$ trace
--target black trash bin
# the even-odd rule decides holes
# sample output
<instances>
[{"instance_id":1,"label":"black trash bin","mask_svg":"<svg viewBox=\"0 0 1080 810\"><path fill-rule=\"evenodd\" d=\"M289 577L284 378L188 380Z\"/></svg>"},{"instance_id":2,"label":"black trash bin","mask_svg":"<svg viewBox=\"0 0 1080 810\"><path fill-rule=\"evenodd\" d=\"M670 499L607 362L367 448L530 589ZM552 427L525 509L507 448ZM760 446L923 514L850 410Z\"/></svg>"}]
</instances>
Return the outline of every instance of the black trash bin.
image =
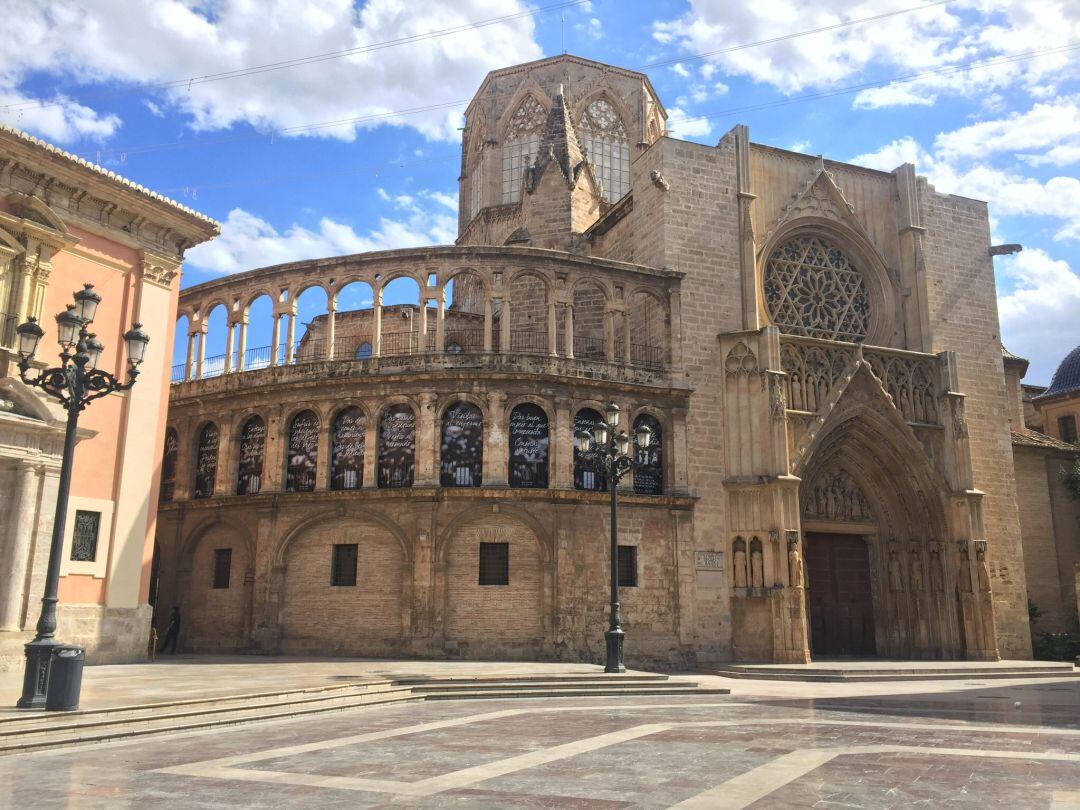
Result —
<instances>
[{"instance_id":1,"label":"black trash bin","mask_svg":"<svg viewBox=\"0 0 1080 810\"><path fill-rule=\"evenodd\" d=\"M78 709L85 658L85 648L68 645L59 645L53 648L46 700L45 710L72 711Z\"/></svg>"}]
</instances>

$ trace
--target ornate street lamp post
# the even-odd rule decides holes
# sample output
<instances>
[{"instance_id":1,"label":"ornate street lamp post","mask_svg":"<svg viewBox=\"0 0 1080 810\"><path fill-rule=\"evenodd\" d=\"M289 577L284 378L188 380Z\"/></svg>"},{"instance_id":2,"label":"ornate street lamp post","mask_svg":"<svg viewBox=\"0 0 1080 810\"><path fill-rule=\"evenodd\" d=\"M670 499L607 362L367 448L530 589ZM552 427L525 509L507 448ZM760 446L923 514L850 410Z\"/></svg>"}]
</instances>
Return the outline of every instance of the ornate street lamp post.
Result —
<instances>
[{"instance_id":1,"label":"ornate street lamp post","mask_svg":"<svg viewBox=\"0 0 1080 810\"><path fill-rule=\"evenodd\" d=\"M28 372L44 332L33 317L17 327L20 377L24 383L40 388L60 402L67 412L66 431L44 595L35 638L25 646L26 661L22 696L17 703L17 708L42 708L45 704L53 650L58 644L55 638L57 596L78 415L90 402L113 392L130 389L135 383L149 338L137 322L124 336L128 357L127 382L122 383L109 373L96 368L104 346L87 330L94 319L101 297L87 284L74 295L75 302L56 317L60 350L60 366L39 371L34 378L29 377Z\"/></svg>"},{"instance_id":2,"label":"ornate street lamp post","mask_svg":"<svg viewBox=\"0 0 1080 810\"><path fill-rule=\"evenodd\" d=\"M629 437L625 432L616 433L619 422L620 410L617 404L611 402L606 409L606 421L597 422L591 432L581 431L577 433L578 446L584 455L583 461L593 472L606 480L610 495L610 624L605 634L606 648L605 673L624 673L625 669L623 652L624 638L621 622L619 596L617 517L617 498L618 482L635 467ZM643 424L635 432L635 443L640 450L648 449L652 442L652 430Z\"/></svg>"}]
</instances>

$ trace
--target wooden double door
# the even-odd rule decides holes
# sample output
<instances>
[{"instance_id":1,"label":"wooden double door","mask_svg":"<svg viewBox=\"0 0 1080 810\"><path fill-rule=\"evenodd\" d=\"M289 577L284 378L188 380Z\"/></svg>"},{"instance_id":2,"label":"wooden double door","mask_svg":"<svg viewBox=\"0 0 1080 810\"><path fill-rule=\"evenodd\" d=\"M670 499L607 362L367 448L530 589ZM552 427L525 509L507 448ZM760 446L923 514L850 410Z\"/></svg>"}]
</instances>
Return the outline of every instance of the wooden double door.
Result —
<instances>
[{"instance_id":1,"label":"wooden double door","mask_svg":"<svg viewBox=\"0 0 1080 810\"><path fill-rule=\"evenodd\" d=\"M805 550L807 573L807 604L811 633L811 652L817 656L849 656L872 655L876 653L869 554L866 540L860 535L807 532Z\"/></svg>"}]
</instances>

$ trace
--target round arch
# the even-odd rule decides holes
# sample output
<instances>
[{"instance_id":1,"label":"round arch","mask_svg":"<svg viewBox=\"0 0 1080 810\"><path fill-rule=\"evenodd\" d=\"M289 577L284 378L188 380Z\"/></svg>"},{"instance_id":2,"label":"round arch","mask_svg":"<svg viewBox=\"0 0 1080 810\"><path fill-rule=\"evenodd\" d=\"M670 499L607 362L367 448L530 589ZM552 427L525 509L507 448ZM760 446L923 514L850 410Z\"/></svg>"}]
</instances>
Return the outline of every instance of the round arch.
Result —
<instances>
[{"instance_id":1,"label":"round arch","mask_svg":"<svg viewBox=\"0 0 1080 810\"><path fill-rule=\"evenodd\" d=\"M390 532L398 541L401 547L404 565L411 565L413 557L410 540L405 532L396 522L377 512L361 507L351 505L347 508L343 505L334 509L324 510L302 520L283 534L272 551L273 566L280 568L286 567L287 555L290 546L308 531L329 522L350 519L371 523Z\"/></svg>"},{"instance_id":2,"label":"round arch","mask_svg":"<svg viewBox=\"0 0 1080 810\"><path fill-rule=\"evenodd\" d=\"M459 528L482 516L496 514L508 516L516 520L528 529L535 536L542 563L551 563L554 558L554 546L550 536L540 521L521 506L503 501L499 501L496 513L491 504L478 504L465 508L451 519L443 528L437 539L433 554L435 563L445 562L448 551L451 546Z\"/></svg>"}]
</instances>

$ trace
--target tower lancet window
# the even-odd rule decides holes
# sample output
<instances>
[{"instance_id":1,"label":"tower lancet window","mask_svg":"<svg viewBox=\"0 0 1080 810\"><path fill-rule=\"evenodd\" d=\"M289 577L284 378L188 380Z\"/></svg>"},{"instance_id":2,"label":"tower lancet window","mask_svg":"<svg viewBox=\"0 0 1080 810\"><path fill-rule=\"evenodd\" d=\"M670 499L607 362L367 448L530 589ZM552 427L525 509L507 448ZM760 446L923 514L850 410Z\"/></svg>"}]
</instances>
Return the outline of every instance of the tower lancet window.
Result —
<instances>
[{"instance_id":1,"label":"tower lancet window","mask_svg":"<svg viewBox=\"0 0 1080 810\"><path fill-rule=\"evenodd\" d=\"M511 118L506 130L503 149L502 186L504 204L518 202L521 198L524 170L538 151L540 138L547 114L545 109L533 96L528 96L521 104Z\"/></svg>"},{"instance_id":2,"label":"tower lancet window","mask_svg":"<svg viewBox=\"0 0 1080 810\"><path fill-rule=\"evenodd\" d=\"M622 198L629 190L629 140L625 125L612 105L605 98L597 98L588 105L582 115L579 125L582 144L586 151L586 157L593 165L606 197L613 203Z\"/></svg>"}]
</instances>

